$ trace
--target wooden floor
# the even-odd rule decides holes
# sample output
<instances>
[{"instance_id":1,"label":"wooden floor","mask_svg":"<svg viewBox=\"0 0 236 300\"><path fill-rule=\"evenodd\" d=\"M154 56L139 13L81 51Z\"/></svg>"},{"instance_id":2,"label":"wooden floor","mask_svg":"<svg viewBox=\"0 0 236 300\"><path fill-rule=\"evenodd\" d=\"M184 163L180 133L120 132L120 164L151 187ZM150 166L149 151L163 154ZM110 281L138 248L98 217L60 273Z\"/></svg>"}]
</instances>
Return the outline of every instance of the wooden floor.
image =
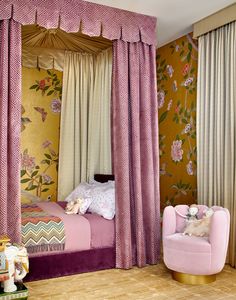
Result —
<instances>
[{"instance_id":1,"label":"wooden floor","mask_svg":"<svg viewBox=\"0 0 236 300\"><path fill-rule=\"evenodd\" d=\"M135 268L127 271L115 269L90 273L76 275L28 283L25 285L28 287L30 296L29 300L39 299L46 300L81 300L120 299L124 300L129 299L141 300L152 299L162 300L172 299L191 300L196 299L200 300L204 299L208 300L212 299L216 300L220 299L225 300L236 300L236 269L226 266L220 275L218 275L216 282L206 285L196 286L184 285L172 280L170 273L162 264L154 266L149 266L141 269Z\"/></svg>"}]
</instances>

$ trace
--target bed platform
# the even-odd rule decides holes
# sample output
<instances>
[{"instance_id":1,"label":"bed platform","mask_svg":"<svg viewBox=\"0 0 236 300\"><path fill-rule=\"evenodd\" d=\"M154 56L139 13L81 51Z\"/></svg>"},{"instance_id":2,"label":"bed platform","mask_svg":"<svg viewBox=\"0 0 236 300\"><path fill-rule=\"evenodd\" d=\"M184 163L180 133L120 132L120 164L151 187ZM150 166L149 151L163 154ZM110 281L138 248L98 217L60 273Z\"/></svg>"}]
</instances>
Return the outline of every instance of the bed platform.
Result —
<instances>
[{"instance_id":1,"label":"bed platform","mask_svg":"<svg viewBox=\"0 0 236 300\"><path fill-rule=\"evenodd\" d=\"M44 213L45 212L47 219L51 215L58 218L63 222L66 237L65 241L64 250L59 250L55 251L51 250L31 252L29 255L29 262L30 270L29 274L25 277L25 281L32 281L76 274L113 268L115 267L115 224L114 220L107 220L98 215L89 213L84 215L65 215L64 210L66 203L64 202L51 203L53 202L43 203L37 203ZM95 180L102 182L114 179L113 175L96 175ZM42 236L45 231L45 227L43 227L42 232L31 234L29 229L29 240L33 239L37 240L37 236ZM29 218L29 219L33 225L37 223L37 220L33 220ZM33 227L32 231L37 232L37 228ZM38 217L38 211L35 216ZM49 250L49 247L44 248Z\"/></svg>"}]
</instances>

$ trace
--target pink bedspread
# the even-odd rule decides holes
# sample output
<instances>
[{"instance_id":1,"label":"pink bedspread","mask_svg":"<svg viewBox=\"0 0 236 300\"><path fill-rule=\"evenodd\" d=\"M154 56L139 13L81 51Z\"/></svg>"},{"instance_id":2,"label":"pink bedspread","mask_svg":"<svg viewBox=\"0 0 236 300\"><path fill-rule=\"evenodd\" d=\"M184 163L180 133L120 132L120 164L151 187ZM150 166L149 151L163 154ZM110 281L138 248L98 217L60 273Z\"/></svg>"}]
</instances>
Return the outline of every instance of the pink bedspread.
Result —
<instances>
[{"instance_id":1,"label":"pink bedspread","mask_svg":"<svg viewBox=\"0 0 236 300\"><path fill-rule=\"evenodd\" d=\"M55 202L41 202L37 203L39 207L50 214L59 217L63 221L65 229L66 240L65 241L65 251L78 251L87 250L93 248L99 248L114 247L114 220L107 220L100 216L95 214L75 215L66 215L64 209L66 203L60 203L60 205ZM29 256L45 255L45 253L38 252ZM46 255L58 253L62 251L52 251Z\"/></svg>"}]
</instances>

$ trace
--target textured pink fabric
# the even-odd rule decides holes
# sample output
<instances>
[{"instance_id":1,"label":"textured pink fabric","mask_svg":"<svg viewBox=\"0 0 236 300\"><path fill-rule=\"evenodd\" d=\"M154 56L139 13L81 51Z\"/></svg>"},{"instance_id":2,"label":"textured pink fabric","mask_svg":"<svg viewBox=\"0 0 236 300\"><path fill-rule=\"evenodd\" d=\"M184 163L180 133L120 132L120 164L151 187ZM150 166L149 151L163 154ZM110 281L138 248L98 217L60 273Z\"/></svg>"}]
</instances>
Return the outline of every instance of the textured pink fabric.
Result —
<instances>
[{"instance_id":1,"label":"textured pink fabric","mask_svg":"<svg viewBox=\"0 0 236 300\"><path fill-rule=\"evenodd\" d=\"M65 212L62 207L60 207L57 203L53 202L41 202L37 205L50 214L59 217L63 221L65 228L66 239L65 246L65 251L74 251L85 250L90 249L91 233L90 225L88 220L81 215L75 214L77 215L69 215L65 214Z\"/></svg>"},{"instance_id":2,"label":"textured pink fabric","mask_svg":"<svg viewBox=\"0 0 236 300\"><path fill-rule=\"evenodd\" d=\"M165 208L163 216L163 251L164 261L167 267L172 270L185 273L197 275L206 275L215 274L221 271L224 266L226 257L228 243L230 218L228 210L217 206L212 207L214 213L212 217L209 238L181 235L183 234L178 232L184 228L183 218L176 212L186 213L188 208L186 205L179 205L175 207L169 206ZM203 205L198 205L199 211L199 218L202 218L203 212L207 207Z\"/></svg>"},{"instance_id":3,"label":"textured pink fabric","mask_svg":"<svg viewBox=\"0 0 236 300\"><path fill-rule=\"evenodd\" d=\"M114 247L115 243L114 244L115 236L115 225L114 219L112 220L107 220L100 216L96 214L85 214L84 217L89 221L91 229L91 248L97 248Z\"/></svg>"},{"instance_id":4,"label":"textured pink fabric","mask_svg":"<svg viewBox=\"0 0 236 300\"><path fill-rule=\"evenodd\" d=\"M111 40L122 39L123 41L134 42L141 41L148 44L156 44L156 38L155 30L156 24L156 18L119 9L88 2L89 1L71 0L0 0L0 20L13 18L16 21L24 25L37 23L37 24L46 28L58 28L58 27L67 32L77 32L81 29L83 33L92 36L97 36L101 35L106 38Z\"/></svg>"},{"instance_id":5,"label":"textured pink fabric","mask_svg":"<svg viewBox=\"0 0 236 300\"><path fill-rule=\"evenodd\" d=\"M21 117L21 25L13 20L4 20L0 22L0 235L6 234L10 237L12 242L21 242L20 226L21 222L20 203L20 139Z\"/></svg>"},{"instance_id":6,"label":"textured pink fabric","mask_svg":"<svg viewBox=\"0 0 236 300\"><path fill-rule=\"evenodd\" d=\"M156 93L155 54L155 47L144 44L140 42L136 43L129 43L118 40L113 43L113 77L112 100L114 173L116 181L116 266L122 268L129 268L135 263L139 266L143 266L148 263L152 264L156 263L159 255L160 237L159 185L158 146L157 101Z\"/></svg>"}]
</instances>

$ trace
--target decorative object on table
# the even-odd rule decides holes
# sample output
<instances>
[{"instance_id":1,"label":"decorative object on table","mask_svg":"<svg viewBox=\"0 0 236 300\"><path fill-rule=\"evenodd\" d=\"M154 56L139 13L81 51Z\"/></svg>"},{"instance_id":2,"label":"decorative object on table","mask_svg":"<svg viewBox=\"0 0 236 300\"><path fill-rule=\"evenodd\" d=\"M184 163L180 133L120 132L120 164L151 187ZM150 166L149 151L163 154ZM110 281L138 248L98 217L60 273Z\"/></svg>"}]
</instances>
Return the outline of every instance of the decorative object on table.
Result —
<instances>
[{"instance_id":1,"label":"decorative object on table","mask_svg":"<svg viewBox=\"0 0 236 300\"><path fill-rule=\"evenodd\" d=\"M29 265L28 254L26 248L20 245L15 244L11 244L9 238L5 236L0 237L0 244L1 260L0 281L2 281L2 285L3 287L4 293L11 293L17 291L17 287L13 281L21 281L26 275L29 271ZM2 277L1 275L2 272ZM13 299L15 298L10 298Z\"/></svg>"},{"instance_id":2,"label":"decorative object on table","mask_svg":"<svg viewBox=\"0 0 236 300\"><path fill-rule=\"evenodd\" d=\"M15 299L22 300L27 300L28 298L28 290L23 283L19 282L15 283L18 289L15 292L7 293L4 292L3 287L2 289L0 285L0 300L11 300Z\"/></svg>"},{"instance_id":3,"label":"decorative object on table","mask_svg":"<svg viewBox=\"0 0 236 300\"><path fill-rule=\"evenodd\" d=\"M177 213L176 210L185 216L190 208L186 205L178 205L175 207L169 206L164 209L163 218L163 256L165 265L172 271L172 277L178 281L187 284L201 284L213 282L216 278L216 274L220 272L224 267L227 251L229 236L230 215L228 209L214 205L210 210L204 205L197 205L199 211L198 215L199 219L203 218L211 218L211 224L208 238L200 236L193 236L183 235L186 225L186 220Z\"/></svg>"}]
</instances>

